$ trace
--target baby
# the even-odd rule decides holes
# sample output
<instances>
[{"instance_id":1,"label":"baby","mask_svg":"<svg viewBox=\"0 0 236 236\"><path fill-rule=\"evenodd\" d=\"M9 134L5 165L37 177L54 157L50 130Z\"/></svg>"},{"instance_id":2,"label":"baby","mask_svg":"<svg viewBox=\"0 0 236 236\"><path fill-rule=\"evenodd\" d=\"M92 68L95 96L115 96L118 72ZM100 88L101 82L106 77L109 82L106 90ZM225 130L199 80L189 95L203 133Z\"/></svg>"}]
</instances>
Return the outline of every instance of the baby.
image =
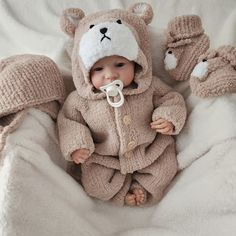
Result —
<instances>
[{"instance_id":1,"label":"baby","mask_svg":"<svg viewBox=\"0 0 236 236\"><path fill-rule=\"evenodd\" d=\"M58 117L59 138L62 151L66 159L81 165L81 183L88 195L106 201L110 201L120 205L142 205L153 204L160 201L166 188L177 172L177 165L174 139L170 135L178 134L183 127L186 117L186 110L184 101L181 95L173 91L159 79L152 76L152 69L149 37L147 29L147 25L151 22L153 14L151 6L144 3L136 3L127 10L113 10L96 13L85 17L81 9L67 9L62 18L62 29L74 38L74 45L72 53L72 67L73 79L76 89L68 97Z\"/></svg>"}]
</instances>

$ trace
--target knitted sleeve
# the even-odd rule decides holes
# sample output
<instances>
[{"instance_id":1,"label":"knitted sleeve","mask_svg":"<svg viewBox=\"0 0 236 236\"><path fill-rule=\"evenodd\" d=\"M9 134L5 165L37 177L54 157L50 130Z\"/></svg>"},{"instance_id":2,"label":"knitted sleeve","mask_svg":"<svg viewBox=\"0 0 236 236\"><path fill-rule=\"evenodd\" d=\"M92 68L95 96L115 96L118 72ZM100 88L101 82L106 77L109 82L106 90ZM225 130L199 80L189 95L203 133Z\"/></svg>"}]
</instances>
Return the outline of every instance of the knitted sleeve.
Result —
<instances>
[{"instance_id":1,"label":"knitted sleeve","mask_svg":"<svg viewBox=\"0 0 236 236\"><path fill-rule=\"evenodd\" d=\"M59 113L57 123L58 123L59 139L61 150L66 160L71 160L71 155L75 150L79 149L84 148L89 150L91 155L94 151L94 143L92 138L91 133L84 120L78 106L78 101L79 99L75 92L72 92L68 97L65 102L60 112Z\"/></svg>"},{"instance_id":2,"label":"knitted sleeve","mask_svg":"<svg viewBox=\"0 0 236 236\"><path fill-rule=\"evenodd\" d=\"M163 118L173 123L174 127L175 127L174 131L171 135L175 135L179 133L183 127L186 119L187 112L185 102L181 94L172 90L170 87L160 80L154 76L153 80L154 80L153 84L154 92L153 102L155 107L152 117L153 122L159 118Z\"/></svg>"}]
</instances>

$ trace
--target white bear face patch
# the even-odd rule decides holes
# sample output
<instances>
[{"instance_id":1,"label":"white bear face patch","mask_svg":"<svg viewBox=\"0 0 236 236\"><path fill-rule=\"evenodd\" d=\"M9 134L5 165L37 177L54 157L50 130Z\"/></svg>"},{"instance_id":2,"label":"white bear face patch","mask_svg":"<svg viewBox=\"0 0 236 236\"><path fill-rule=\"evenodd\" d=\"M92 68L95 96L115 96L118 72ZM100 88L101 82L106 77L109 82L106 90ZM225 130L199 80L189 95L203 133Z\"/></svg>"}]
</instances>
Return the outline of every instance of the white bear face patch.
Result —
<instances>
[{"instance_id":1,"label":"white bear face patch","mask_svg":"<svg viewBox=\"0 0 236 236\"><path fill-rule=\"evenodd\" d=\"M118 20L114 22L107 21L109 22L103 22L99 24L95 25L91 25L89 30L82 36L79 47L79 55L83 62L86 69L90 69L96 61L104 57L113 55L117 55L122 56L132 61L133 60L137 59L138 53L138 45L134 35L131 31L126 25L122 24L121 20Z\"/></svg>"},{"instance_id":2,"label":"white bear face patch","mask_svg":"<svg viewBox=\"0 0 236 236\"><path fill-rule=\"evenodd\" d=\"M202 61L195 66L191 74L191 76L197 77L199 80L203 79L203 78L206 74L207 72L208 64L207 60L204 60Z\"/></svg>"},{"instance_id":3,"label":"white bear face patch","mask_svg":"<svg viewBox=\"0 0 236 236\"><path fill-rule=\"evenodd\" d=\"M166 71L167 70L171 70L176 68L177 64L177 59L171 50L167 50L165 54L164 62L165 66Z\"/></svg>"}]
</instances>

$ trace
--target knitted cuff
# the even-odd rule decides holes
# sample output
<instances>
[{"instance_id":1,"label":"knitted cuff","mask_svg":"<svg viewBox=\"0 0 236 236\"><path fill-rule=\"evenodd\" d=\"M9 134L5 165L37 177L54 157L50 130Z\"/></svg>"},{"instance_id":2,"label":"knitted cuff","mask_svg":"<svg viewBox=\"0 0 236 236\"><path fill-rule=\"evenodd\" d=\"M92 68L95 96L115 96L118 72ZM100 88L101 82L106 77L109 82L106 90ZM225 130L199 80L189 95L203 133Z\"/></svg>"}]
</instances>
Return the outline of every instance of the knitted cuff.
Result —
<instances>
[{"instance_id":1,"label":"knitted cuff","mask_svg":"<svg viewBox=\"0 0 236 236\"><path fill-rule=\"evenodd\" d=\"M168 23L167 31L169 36L168 36L170 40L168 41L172 41L172 42L176 40L185 39L193 37L200 35L204 33L204 28L203 30L202 25L200 17L196 15L182 15L184 16L180 16L176 17Z\"/></svg>"}]
</instances>

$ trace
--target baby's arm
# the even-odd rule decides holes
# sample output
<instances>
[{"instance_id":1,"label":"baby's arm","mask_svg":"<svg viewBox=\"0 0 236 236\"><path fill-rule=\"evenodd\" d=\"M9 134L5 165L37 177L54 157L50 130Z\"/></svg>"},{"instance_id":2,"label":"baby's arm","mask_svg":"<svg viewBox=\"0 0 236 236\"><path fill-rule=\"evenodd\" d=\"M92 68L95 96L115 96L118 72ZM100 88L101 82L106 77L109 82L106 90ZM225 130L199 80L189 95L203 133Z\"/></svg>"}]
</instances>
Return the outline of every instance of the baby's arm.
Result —
<instances>
[{"instance_id":1,"label":"baby's arm","mask_svg":"<svg viewBox=\"0 0 236 236\"><path fill-rule=\"evenodd\" d=\"M83 107L82 100L78 96L76 92L72 92L68 97L65 102L58 116L58 126L60 146L63 154L67 160L73 161L81 163L82 158L84 160L90 156L94 151L94 143L92 138L91 133L84 120L81 112L79 107ZM84 151L81 150L85 149Z\"/></svg>"},{"instance_id":2,"label":"baby's arm","mask_svg":"<svg viewBox=\"0 0 236 236\"><path fill-rule=\"evenodd\" d=\"M179 133L183 127L186 119L187 112L185 102L181 94L172 90L169 86L157 78L154 77L153 85L155 89L154 98L153 97L154 106L156 107L153 113L152 118L151 128L155 129L159 132L166 134L170 134L174 135Z\"/></svg>"}]
</instances>

